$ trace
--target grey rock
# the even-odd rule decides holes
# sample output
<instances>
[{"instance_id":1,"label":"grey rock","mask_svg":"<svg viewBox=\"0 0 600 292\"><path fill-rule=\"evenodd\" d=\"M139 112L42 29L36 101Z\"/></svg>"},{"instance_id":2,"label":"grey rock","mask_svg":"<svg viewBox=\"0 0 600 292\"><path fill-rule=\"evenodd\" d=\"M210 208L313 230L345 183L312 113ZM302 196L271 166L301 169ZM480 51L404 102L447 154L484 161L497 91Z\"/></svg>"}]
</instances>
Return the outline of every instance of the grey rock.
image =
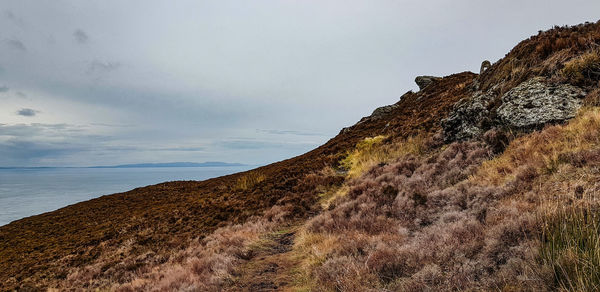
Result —
<instances>
[{"instance_id":1,"label":"grey rock","mask_svg":"<svg viewBox=\"0 0 600 292\"><path fill-rule=\"evenodd\" d=\"M439 77L433 76L418 76L415 78L415 82L418 86L420 90L421 90L433 83L443 78Z\"/></svg>"},{"instance_id":2,"label":"grey rock","mask_svg":"<svg viewBox=\"0 0 600 292\"><path fill-rule=\"evenodd\" d=\"M482 74L491 67L491 62L488 60L484 60L481 65L480 70L480 74L479 72L480 76Z\"/></svg>"},{"instance_id":3,"label":"grey rock","mask_svg":"<svg viewBox=\"0 0 600 292\"><path fill-rule=\"evenodd\" d=\"M490 93L484 93L480 91L475 93L472 97L466 98L461 100L455 104L452 111L446 119L442 120L442 125L444 136L444 140L447 142L458 140L464 140L482 135L486 126L483 124L488 121L490 114L487 108L494 95Z\"/></svg>"},{"instance_id":4,"label":"grey rock","mask_svg":"<svg viewBox=\"0 0 600 292\"><path fill-rule=\"evenodd\" d=\"M368 121L372 121L387 118L390 113L395 109L399 107L399 105L397 104L393 104L391 105L383 106L375 109L370 116L365 117L361 118L361 120L354 125L352 126L343 128L340 132L340 134L348 133L352 128L356 126L364 123ZM384 127L386 128L390 125L389 124Z\"/></svg>"},{"instance_id":5,"label":"grey rock","mask_svg":"<svg viewBox=\"0 0 600 292\"><path fill-rule=\"evenodd\" d=\"M544 77L536 77L525 82L507 92L502 98L502 104L497 110L497 116L498 122L504 126L511 128L532 128L541 126L547 123L564 121L575 117L577 111L582 105L586 92L579 88L568 84L551 85L546 83Z\"/></svg>"},{"instance_id":6,"label":"grey rock","mask_svg":"<svg viewBox=\"0 0 600 292\"><path fill-rule=\"evenodd\" d=\"M390 113L396 108L399 106L397 104L393 104L391 105L383 106L375 109L371 115L368 117L372 120L377 120L382 118Z\"/></svg>"},{"instance_id":7,"label":"grey rock","mask_svg":"<svg viewBox=\"0 0 600 292\"><path fill-rule=\"evenodd\" d=\"M491 109L490 103L496 99L495 87L486 92L477 91L470 97L457 102L446 119L442 120L443 137L446 142L480 137L483 133L492 128L503 128L519 130L525 130L538 128L548 123L560 122L575 117L577 110L581 107L586 93L580 88L566 84L553 85L546 82L544 77L536 77L520 84L503 95L500 99L501 105L496 109Z\"/></svg>"}]
</instances>

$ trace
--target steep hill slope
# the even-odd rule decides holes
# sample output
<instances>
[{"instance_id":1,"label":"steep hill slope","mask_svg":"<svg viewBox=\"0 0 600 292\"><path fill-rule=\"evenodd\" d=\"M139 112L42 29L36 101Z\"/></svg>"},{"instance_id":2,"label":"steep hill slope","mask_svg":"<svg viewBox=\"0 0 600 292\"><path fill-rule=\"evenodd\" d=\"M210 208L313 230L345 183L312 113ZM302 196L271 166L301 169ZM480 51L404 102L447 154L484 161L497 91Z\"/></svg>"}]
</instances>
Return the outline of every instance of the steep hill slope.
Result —
<instances>
[{"instance_id":1,"label":"steep hill slope","mask_svg":"<svg viewBox=\"0 0 600 292\"><path fill-rule=\"evenodd\" d=\"M562 222L543 219L564 214L539 207L553 205L539 195L553 188L565 194L574 191L540 182L564 183L572 173L580 173L581 199L595 196L593 164L597 149L598 111L600 68L600 22L573 27L555 28L524 41L479 76L468 71L435 80L418 92L407 92L396 104L380 108L317 149L300 156L243 173L202 181L170 182L106 196L14 222L0 228L0 289L85 289L100 288L130 290L240 290L297 289L333 290L396 289L510 289L507 277L520 277L514 284L529 289L553 289L564 286L574 274L555 272L551 262L559 256L535 257L541 240L554 230L538 235L540 222ZM573 118L580 107L593 107L577 117L573 125L551 127L536 135L529 132ZM535 155L546 137L559 146ZM435 253L424 247L425 242L439 247ZM559 147L574 147L573 141L579 141L572 152L562 151ZM592 211L597 207L588 201L579 201ZM590 135L577 134L579 129L589 129ZM464 247L453 253L444 247ZM552 213L542 219L540 209ZM548 261L537 269L536 261ZM568 200L566 195L551 202ZM279 278L275 284L268 278Z\"/></svg>"},{"instance_id":2,"label":"steep hill slope","mask_svg":"<svg viewBox=\"0 0 600 292\"><path fill-rule=\"evenodd\" d=\"M3 289L10 289L24 285L51 285L66 278L65 272L70 268L89 264L104 253L112 253L113 249L130 240L135 241L134 257L149 251L160 254L166 254L188 244L191 239L205 236L220 226L231 223L240 223L276 204L291 204L295 206L293 217L305 217L315 204L318 187L341 183L342 177L327 177L314 181L304 181L308 174L317 172L327 166L335 166L338 160L359 141L366 137L383 133L406 136L426 130L432 132L439 129L439 120L447 114L454 102L467 95L466 85L473 81L475 74L462 73L445 78L441 84L451 90L435 87L419 93L407 93L392 111L376 119L368 118L313 151L294 158L246 172L198 182L172 182L136 189L128 192L106 196L69 206L56 211L19 220L0 228L0 280ZM113 264L117 266L122 259L115 259Z\"/></svg>"}]
</instances>

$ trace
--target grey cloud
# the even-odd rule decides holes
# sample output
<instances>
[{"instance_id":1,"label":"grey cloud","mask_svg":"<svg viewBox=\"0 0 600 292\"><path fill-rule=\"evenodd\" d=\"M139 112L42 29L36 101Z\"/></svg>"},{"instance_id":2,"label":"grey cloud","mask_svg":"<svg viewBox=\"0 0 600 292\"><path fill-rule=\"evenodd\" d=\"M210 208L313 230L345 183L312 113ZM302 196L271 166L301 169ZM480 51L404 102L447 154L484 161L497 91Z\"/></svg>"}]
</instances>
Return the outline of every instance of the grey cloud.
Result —
<instances>
[{"instance_id":1,"label":"grey cloud","mask_svg":"<svg viewBox=\"0 0 600 292\"><path fill-rule=\"evenodd\" d=\"M80 44L84 44L88 42L89 40L87 33L80 29L78 29L73 32L73 36L76 42Z\"/></svg>"},{"instance_id":2,"label":"grey cloud","mask_svg":"<svg viewBox=\"0 0 600 292\"><path fill-rule=\"evenodd\" d=\"M27 96L26 94L20 91L18 91L15 93L18 97L22 98L26 98Z\"/></svg>"},{"instance_id":3,"label":"grey cloud","mask_svg":"<svg viewBox=\"0 0 600 292\"><path fill-rule=\"evenodd\" d=\"M7 86L0 86L0 93L4 93L9 91L11 89Z\"/></svg>"},{"instance_id":4,"label":"grey cloud","mask_svg":"<svg viewBox=\"0 0 600 292\"><path fill-rule=\"evenodd\" d=\"M283 130L263 129L257 129L257 132L275 135L287 135L308 136L324 136L324 134L316 132L303 131L291 130Z\"/></svg>"},{"instance_id":5,"label":"grey cloud","mask_svg":"<svg viewBox=\"0 0 600 292\"><path fill-rule=\"evenodd\" d=\"M86 132L85 128L77 125L67 124L54 124L33 123L29 124L18 124L12 125L0 124L0 166L14 166L39 165L45 160L61 161L61 159L68 158L83 152L88 153L97 149L102 149L111 141L110 137L100 135L96 135Z\"/></svg>"},{"instance_id":6,"label":"grey cloud","mask_svg":"<svg viewBox=\"0 0 600 292\"><path fill-rule=\"evenodd\" d=\"M119 62L115 62L101 61L95 60L89 63L86 73L91 74L102 74L110 72L116 70L122 66Z\"/></svg>"},{"instance_id":7,"label":"grey cloud","mask_svg":"<svg viewBox=\"0 0 600 292\"><path fill-rule=\"evenodd\" d=\"M26 46L20 40L16 39L9 39L5 40L5 43L9 48L23 52L26 52L27 50Z\"/></svg>"},{"instance_id":8,"label":"grey cloud","mask_svg":"<svg viewBox=\"0 0 600 292\"><path fill-rule=\"evenodd\" d=\"M129 162L133 155L141 155L148 158L156 157L158 152L164 155L171 153L175 155L185 155L189 153L196 155L207 150L205 146L194 144L184 145L145 145L141 143L133 143L129 141L121 141L118 137L94 134L87 126L68 124L54 124L33 123L29 124L0 124L0 166L24 166L47 165L48 160L61 162L65 165L76 165L84 161L87 166L92 160L84 158L92 156L97 157L108 155L125 158L119 162ZM103 163L102 159L93 163ZM53 163L49 165L57 165Z\"/></svg>"},{"instance_id":9,"label":"grey cloud","mask_svg":"<svg viewBox=\"0 0 600 292\"><path fill-rule=\"evenodd\" d=\"M5 10L3 13L3 15L5 18L19 26L23 26L24 25L24 21L20 18L16 16L13 12L9 10Z\"/></svg>"},{"instance_id":10,"label":"grey cloud","mask_svg":"<svg viewBox=\"0 0 600 292\"><path fill-rule=\"evenodd\" d=\"M164 90L149 90L145 88L131 88L119 86L106 86L102 84L91 86L71 86L60 83L52 83L44 84L40 82L39 86L43 86L43 90L57 96L77 102L84 102L93 106L99 105L113 107L119 109L133 110L131 114L136 115L156 121L162 119L161 124L167 122L177 123L180 128L182 123L200 125L204 127L230 125L236 125L261 110L265 110L269 105L260 104L248 99L236 100L235 106L228 105L227 102L214 102L196 93L181 93L174 90L170 91ZM144 119L135 122L138 126L148 122ZM100 73L90 77L103 77Z\"/></svg>"},{"instance_id":11,"label":"grey cloud","mask_svg":"<svg viewBox=\"0 0 600 292\"><path fill-rule=\"evenodd\" d=\"M105 127L118 128L123 128L132 127L135 125L123 124L118 124L100 123L91 123L88 125L97 126Z\"/></svg>"},{"instance_id":12,"label":"grey cloud","mask_svg":"<svg viewBox=\"0 0 600 292\"><path fill-rule=\"evenodd\" d=\"M207 148L205 147L199 146L201 147L172 147L154 148L149 150L162 151L167 151L186 152L202 152L207 150Z\"/></svg>"},{"instance_id":13,"label":"grey cloud","mask_svg":"<svg viewBox=\"0 0 600 292\"><path fill-rule=\"evenodd\" d=\"M17 115L28 117L32 117L36 115L39 111L29 108L23 108L17 111Z\"/></svg>"},{"instance_id":14,"label":"grey cloud","mask_svg":"<svg viewBox=\"0 0 600 292\"><path fill-rule=\"evenodd\" d=\"M313 143L299 142L294 143L292 142L285 143L287 142L263 141L259 140L245 139L234 139L230 140L225 140L215 144L221 147L228 149L248 150L255 149L268 149L285 147L287 148L294 147L292 148L311 146L317 146Z\"/></svg>"},{"instance_id":15,"label":"grey cloud","mask_svg":"<svg viewBox=\"0 0 600 292\"><path fill-rule=\"evenodd\" d=\"M139 151L160 152L203 152L207 150L207 148L202 146L184 147L164 147L132 146L106 146L101 149L105 150L116 151L121 151L125 152L130 151L141 152Z\"/></svg>"},{"instance_id":16,"label":"grey cloud","mask_svg":"<svg viewBox=\"0 0 600 292\"><path fill-rule=\"evenodd\" d=\"M13 147L19 140L28 149L40 149L44 154L55 153L55 158L40 163L59 165L100 163L115 164L160 159L164 161L232 160L244 163L260 163L290 157L317 145L379 106L396 102L397 96L414 87L414 75L443 75L468 70L478 70L483 59L497 60L519 41L555 24L574 24L597 19L600 1L581 0L481 1L464 0L448 1L349 1L262 1L234 9L237 2L181 0L187 4L165 6L154 0L145 1L141 13L130 13L140 9L139 4L126 1L104 0L101 14L93 2L69 0L63 1L0 1L0 65L6 69L0 76L0 85L9 85L11 90L0 98L16 103L19 90L25 92L35 103L20 106L44 109L49 113L36 117L42 122L65 122L83 125L13 125L22 119L15 115L6 117L0 129L0 142L13 139ZM52 140L73 146L73 154L57 150ZM25 19L28 30L14 24L15 19ZM48 36L55 36L54 44L49 45ZM403 11L411 11L402 17L397 16Z\"/></svg>"},{"instance_id":17,"label":"grey cloud","mask_svg":"<svg viewBox=\"0 0 600 292\"><path fill-rule=\"evenodd\" d=\"M13 139L6 141L0 141L0 165L6 166L13 165L19 165L34 164L38 162L41 158L50 157L54 158L59 157L77 152L85 151L88 147L82 147L78 145L53 142L42 142L17 139Z\"/></svg>"},{"instance_id":18,"label":"grey cloud","mask_svg":"<svg viewBox=\"0 0 600 292\"><path fill-rule=\"evenodd\" d=\"M12 125L4 124L0 124L0 136L23 137L43 136L44 137L62 137L66 133L81 132L82 128L74 125L64 124L54 124L34 123L29 124L16 124Z\"/></svg>"},{"instance_id":19,"label":"grey cloud","mask_svg":"<svg viewBox=\"0 0 600 292\"><path fill-rule=\"evenodd\" d=\"M3 15L7 18L13 20L15 19L15 17L12 11L8 10L7 10L5 11L4 11Z\"/></svg>"}]
</instances>

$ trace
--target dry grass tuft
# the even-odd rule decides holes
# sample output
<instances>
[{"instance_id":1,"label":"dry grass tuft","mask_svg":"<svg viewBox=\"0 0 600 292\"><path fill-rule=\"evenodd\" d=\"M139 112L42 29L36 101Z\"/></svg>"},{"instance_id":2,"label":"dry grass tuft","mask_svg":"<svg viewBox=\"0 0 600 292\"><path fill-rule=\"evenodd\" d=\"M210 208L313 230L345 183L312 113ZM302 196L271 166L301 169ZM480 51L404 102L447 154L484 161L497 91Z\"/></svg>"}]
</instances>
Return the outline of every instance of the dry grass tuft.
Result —
<instances>
[{"instance_id":1,"label":"dry grass tuft","mask_svg":"<svg viewBox=\"0 0 600 292\"><path fill-rule=\"evenodd\" d=\"M244 190L248 190L250 189L259 183L263 182L266 178L266 175L265 175L258 171L251 171L246 174L238 178L236 182L236 189L244 191Z\"/></svg>"},{"instance_id":2,"label":"dry grass tuft","mask_svg":"<svg viewBox=\"0 0 600 292\"><path fill-rule=\"evenodd\" d=\"M600 288L600 213L597 204L575 207L560 205L554 211L543 214L543 219L546 223L543 228L542 243L540 255L545 265L549 267L554 276L556 286L569 291L596 291Z\"/></svg>"},{"instance_id":3,"label":"dry grass tuft","mask_svg":"<svg viewBox=\"0 0 600 292\"><path fill-rule=\"evenodd\" d=\"M413 155L422 155L426 150L426 142L428 138L426 135L418 135L409 137L393 143L387 140L387 136L381 136L370 137L366 138L358 143L354 149L348 153L348 154L340 163L343 168L347 169L349 178L355 178L362 174L376 165L387 163L404 155L412 154Z\"/></svg>"},{"instance_id":4,"label":"dry grass tuft","mask_svg":"<svg viewBox=\"0 0 600 292\"><path fill-rule=\"evenodd\" d=\"M600 79L600 49L595 48L566 62L562 71L563 75L574 84L585 85L595 85Z\"/></svg>"}]
</instances>

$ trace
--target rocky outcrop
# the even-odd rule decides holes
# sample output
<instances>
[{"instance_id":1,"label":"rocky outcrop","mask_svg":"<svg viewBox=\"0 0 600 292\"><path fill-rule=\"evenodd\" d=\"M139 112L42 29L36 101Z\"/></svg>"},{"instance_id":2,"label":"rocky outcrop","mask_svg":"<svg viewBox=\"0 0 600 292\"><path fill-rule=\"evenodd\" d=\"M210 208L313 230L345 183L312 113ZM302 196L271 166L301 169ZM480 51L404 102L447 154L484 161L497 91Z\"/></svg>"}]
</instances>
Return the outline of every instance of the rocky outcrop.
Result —
<instances>
[{"instance_id":1,"label":"rocky outcrop","mask_svg":"<svg viewBox=\"0 0 600 292\"><path fill-rule=\"evenodd\" d=\"M352 126L343 128L340 132L340 134L346 133L352 129L352 127L356 126L369 121L373 121L385 118L395 109L399 107L399 105L397 104L393 104L391 105L383 106L375 109L370 116L364 117L356 124Z\"/></svg>"},{"instance_id":2,"label":"rocky outcrop","mask_svg":"<svg viewBox=\"0 0 600 292\"><path fill-rule=\"evenodd\" d=\"M373 111L371 115L362 118L354 125L347 127L342 128L339 134L343 134L349 132L353 127L357 126L366 122L380 120L388 117L388 115L392 113L395 109L400 107L399 103L384 106L377 108ZM400 96L400 101L407 97L414 94L413 91L409 91Z\"/></svg>"},{"instance_id":3,"label":"rocky outcrop","mask_svg":"<svg viewBox=\"0 0 600 292\"><path fill-rule=\"evenodd\" d=\"M481 65L480 70L480 74L479 72L480 76L482 74L491 67L491 62L488 60L484 60Z\"/></svg>"},{"instance_id":4,"label":"rocky outcrop","mask_svg":"<svg viewBox=\"0 0 600 292\"><path fill-rule=\"evenodd\" d=\"M439 77L433 76L418 76L415 78L415 82L418 86L420 90L421 90L430 85L443 78Z\"/></svg>"},{"instance_id":5,"label":"rocky outcrop","mask_svg":"<svg viewBox=\"0 0 600 292\"><path fill-rule=\"evenodd\" d=\"M372 120L375 120L380 119L384 117L388 114L392 112L394 109L398 108L398 105L397 104L393 104L391 105L383 106L375 109L371 115L368 117Z\"/></svg>"},{"instance_id":6,"label":"rocky outcrop","mask_svg":"<svg viewBox=\"0 0 600 292\"><path fill-rule=\"evenodd\" d=\"M454 106L453 110L446 119L442 120L442 126L444 134L444 140L448 141L463 140L479 136L483 133L486 127L485 123L490 121L489 116L488 106L494 95L487 93L477 92L470 98L464 99L460 101Z\"/></svg>"},{"instance_id":7,"label":"rocky outcrop","mask_svg":"<svg viewBox=\"0 0 600 292\"><path fill-rule=\"evenodd\" d=\"M493 93L493 88L486 92L476 91L472 97L462 100L455 105L452 111L446 119L442 120L442 125L445 141L463 140L480 136L486 131L492 128L504 128L521 130L538 128L548 123L560 122L573 118L580 107L585 93L582 89L568 84L550 84L542 77L535 77L510 90L499 99Z\"/></svg>"},{"instance_id":8,"label":"rocky outcrop","mask_svg":"<svg viewBox=\"0 0 600 292\"><path fill-rule=\"evenodd\" d=\"M499 123L507 127L514 128L531 128L538 127L547 123L563 121L575 117L577 111L582 105L582 100L586 93L580 88L570 85L565 84L555 85L548 85L545 81L543 77L537 77L527 81L507 92L502 98L502 103L497 110L497 118Z\"/></svg>"}]
</instances>

